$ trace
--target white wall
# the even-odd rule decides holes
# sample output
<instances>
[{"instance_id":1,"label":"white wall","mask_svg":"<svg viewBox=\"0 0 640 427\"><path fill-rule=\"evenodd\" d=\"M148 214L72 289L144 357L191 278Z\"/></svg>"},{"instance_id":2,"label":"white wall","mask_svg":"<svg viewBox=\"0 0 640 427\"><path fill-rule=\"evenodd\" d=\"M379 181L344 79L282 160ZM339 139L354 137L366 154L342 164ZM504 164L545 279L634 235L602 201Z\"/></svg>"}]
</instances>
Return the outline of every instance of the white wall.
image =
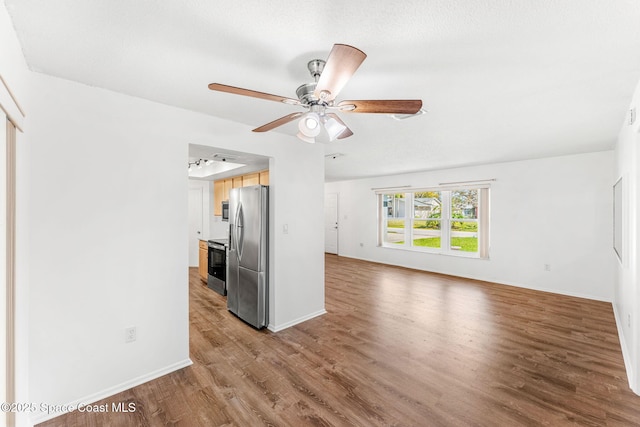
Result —
<instances>
[{"instance_id":1,"label":"white wall","mask_svg":"<svg viewBox=\"0 0 640 427\"><path fill-rule=\"evenodd\" d=\"M220 216L213 216L214 209L213 186L213 181L195 180L190 178L189 183L189 188L198 188L202 189L203 195L203 239L207 240L214 238L228 238L229 229L229 225L228 221L222 221Z\"/></svg>"},{"instance_id":2,"label":"white wall","mask_svg":"<svg viewBox=\"0 0 640 427\"><path fill-rule=\"evenodd\" d=\"M211 197L211 203L209 219L209 234L210 238L229 238L229 221L222 221L222 216L213 216L213 197Z\"/></svg>"},{"instance_id":3,"label":"white wall","mask_svg":"<svg viewBox=\"0 0 640 427\"><path fill-rule=\"evenodd\" d=\"M639 270L640 266L638 261L640 236L640 211L638 193L640 186L640 151L637 146L640 142L640 120L636 120L635 125L630 125L625 121L620 132L616 147L616 169L615 180L622 177L623 191L623 258L621 263L616 260L615 311L621 342L631 388L640 395L640 361L638 357L640 353L640 297ZM640 112L640 84L636 90L631 106Z\"/></svg>"},{"instance_id":4,"label":"white wall","mask_svg":"<svg viewBox=\"0 0 640 427\"><path fill-rule=\"evenodd\" d=\"M612 209L611 188L613 173L613 151L580 155L390 176L330 183L325 184L325 193L339 193L339 255L535 289L607 301L611 301L613 297L614 256L612 250ZM490 199L491 219L489 260L472 259L386 248L376 247L376 197L371 188L407 185L418 187L436 186L441 182L496 179L491 185ZM551 271L545 271L544 264L551 265Z\"/></svg>"},{"instance_id":5,"label":"white wall","mask_svg":"<svg viewBox=\"0 0 640 427\"><path fill-rule=\"evenodd\" d=\"M13 24L5 6L4 2L0 2L0 40L3 40L0 44L0 72L3 78L10 88L15 97L24 109L28 109L28 103L27 96L29 91L27 77L26 79L27 68L17 36L13 28Z\"/></svg>"},{"instance_id":6,"label":"white wall","mask_svg":"<svg viewBox=\"0 0 640 427\"><path fill-rule=\"evenodd\" d=\"M38 74L31 74L32 89L38 96L32 100L27 132L33 153L31 175L30 259L31 270L30 323L30 401L63 404L99 398L151 377L190 364L188 348L187 240L187 180L183 169L176 166L187 158L187 143L177 143L183 137L170 108ZM130 326L136 326L138 338L135 343L124 344L124 329Z\"/></svg>"},{"instance_id":7,"label":"white wall","mask_svg":"<svg viewBox=\"0 0 640 427\"><path fill-rule=\"evenodd\" d=\"M215 210L214 203L213 190L214 188L213 181L208 181L208 190L210 196L207 208L208 209L207 216L209 221L209 225L208 238L229 238L229 221L222 221L222 217L220 215L216 216L213 214Z\"/></svg>"},{"instance_id":8,"label":"white wall","mask_svg":"<svg viewBox=\"0 0 640 427\"><path fill-rule=\"evenodd\" d=\"M32 238L29 256L31 272L30 323L30 401L57 403L87 402L188 364L187 197L189 184L185 167L189 142L271 156L271 207L270 310L269 327L276 331L324 312L324 286L323 229L306 226L308 222L322 224L324 161L322 147L299 143L295 138L272 133L265 135L252 134L249 127L39 74L31 74L32 101L27 132L33 153L30 180L31 214L29 220ZM124 328L135 325L139 334L136 343L124 344ZM283 223L289 223L289 234L281 233Z\"/></svg>"}]
</instances>

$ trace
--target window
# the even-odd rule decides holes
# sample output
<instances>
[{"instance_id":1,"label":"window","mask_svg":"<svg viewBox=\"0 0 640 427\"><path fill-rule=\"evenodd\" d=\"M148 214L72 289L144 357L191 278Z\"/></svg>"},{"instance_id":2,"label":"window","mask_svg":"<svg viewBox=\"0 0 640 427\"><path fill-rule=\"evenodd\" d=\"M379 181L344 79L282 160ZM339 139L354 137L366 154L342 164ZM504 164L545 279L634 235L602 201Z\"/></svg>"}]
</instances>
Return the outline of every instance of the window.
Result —
<instances>
[{"instance_id":1,"label":"window","mask_svg":"<svg viewBox=\"0 0 640 427\"><path fill-rule=\"evenodd\" d=\"M385 217L385 242L393 244L403 244L405 239L404 235L405 231L405 203L404 194L397 193L399 194L383 194L383 213Z\"/></svg>"},{"instance_id":2,"label":"window","mask_svg":"<svg viewBox=\"0 0 640 427\"><path fill-rule=\"evenodd\" d=\"M471 257L488 258L488 215L489 187L474 188L436 189L415 190L402 192L378 192L379 224L378 240L380 246Z\"/></svg>"},{"instance_id":3,"label":"window","mask_svg":"<svg viewBox=\"0 0 640 427\"><path fill-rule=\"evenodd\" d=\"M470 190L457 190L451 191L450 222L450 248L453 250L460 250L466 252L478 252L478 220L477 216L478 208L478 189Z\"/></svg>"}]
</instances>

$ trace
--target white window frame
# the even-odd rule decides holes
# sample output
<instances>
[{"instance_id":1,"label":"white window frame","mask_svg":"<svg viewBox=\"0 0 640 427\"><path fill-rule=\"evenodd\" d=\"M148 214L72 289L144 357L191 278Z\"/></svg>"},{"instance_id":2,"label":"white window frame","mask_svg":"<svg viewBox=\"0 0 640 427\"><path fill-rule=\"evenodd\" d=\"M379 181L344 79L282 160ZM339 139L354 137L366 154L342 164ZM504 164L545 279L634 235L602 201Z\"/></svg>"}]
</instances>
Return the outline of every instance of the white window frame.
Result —
<instances>
[{"instance_id":1,"label":"white window frame","mask_svg":"<svg viewBox=\"0 0 640 427\"><path fill-rule=\"evenodd\" d=\"M482 259L489 259L489 230L490 226L489 203L490 189L488 185L475 185L471 186L440 187L420 188L392 188L376 190L377 200L378 234L378 247L447 255L460 257ZM414 194L423 192L440 192L442 207L440 222L441 248L436 248L413 246L413 229L414 221L422 219L414 218ZM384 195L390 194L404 194L405 205L404 217L398 219L404 220L404 244L385 242L387 219L383 204ZM452 249L450 243L452 222L478 222L478 252L469 252ZM451 193L458 190L478 190L478 205L477 220L451 219Z\"/></svg>"}]
</instances>

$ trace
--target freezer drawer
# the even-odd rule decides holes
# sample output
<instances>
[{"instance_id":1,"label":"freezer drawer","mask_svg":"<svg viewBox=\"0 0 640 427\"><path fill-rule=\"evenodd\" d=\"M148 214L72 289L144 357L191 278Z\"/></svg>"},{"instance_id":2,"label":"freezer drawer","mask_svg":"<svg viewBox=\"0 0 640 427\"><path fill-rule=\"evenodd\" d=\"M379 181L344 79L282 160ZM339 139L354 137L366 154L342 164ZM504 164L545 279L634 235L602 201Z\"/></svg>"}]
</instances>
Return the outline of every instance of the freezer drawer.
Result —
<instances>
[{"instance_id":1,"label":"freezer drawer","mask_svg":"<svg viewBox=\"0 0 640 427\"><path fill-rule=\"evenodd\" d=\"M241 267L239 269L239 279L240 284L237 289L238 295L237 315L243 320L258 329L267 326L267 306L265 300L267 296L266 281L265 272L258 272Z\"/></svg>"}]
</instances>

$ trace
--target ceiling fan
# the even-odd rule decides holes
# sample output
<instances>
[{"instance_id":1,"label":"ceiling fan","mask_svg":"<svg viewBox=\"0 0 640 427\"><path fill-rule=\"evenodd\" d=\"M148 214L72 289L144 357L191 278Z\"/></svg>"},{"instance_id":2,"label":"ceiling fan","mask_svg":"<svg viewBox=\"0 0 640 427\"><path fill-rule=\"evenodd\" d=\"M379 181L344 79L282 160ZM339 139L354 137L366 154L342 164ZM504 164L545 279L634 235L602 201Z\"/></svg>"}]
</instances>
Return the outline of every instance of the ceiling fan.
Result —
<instances>
[{"instance_id":1,"label":"ceiling fan","mask_svg":"<svg viewBox=\"0 0 640 427\"><path fill-rule=\"evenodd\" d=\"M300 85L296 91L297 99L211 82L208 86L211 90L252 97L303 107L308 112L295 112L254 129L253 132L265 132L300 118L298 138L310 143L314 143L316 138L324 128L330 141L346 138L354 134L334 111L353 113L375 113L412 115L421 112L422 100L347 100L336 102L336 97L367 56L365 53L354 47L343 44L335 44L326 61L318 59L310 61L307 66L315 82Z\"/></svg>"}]
</instances>

